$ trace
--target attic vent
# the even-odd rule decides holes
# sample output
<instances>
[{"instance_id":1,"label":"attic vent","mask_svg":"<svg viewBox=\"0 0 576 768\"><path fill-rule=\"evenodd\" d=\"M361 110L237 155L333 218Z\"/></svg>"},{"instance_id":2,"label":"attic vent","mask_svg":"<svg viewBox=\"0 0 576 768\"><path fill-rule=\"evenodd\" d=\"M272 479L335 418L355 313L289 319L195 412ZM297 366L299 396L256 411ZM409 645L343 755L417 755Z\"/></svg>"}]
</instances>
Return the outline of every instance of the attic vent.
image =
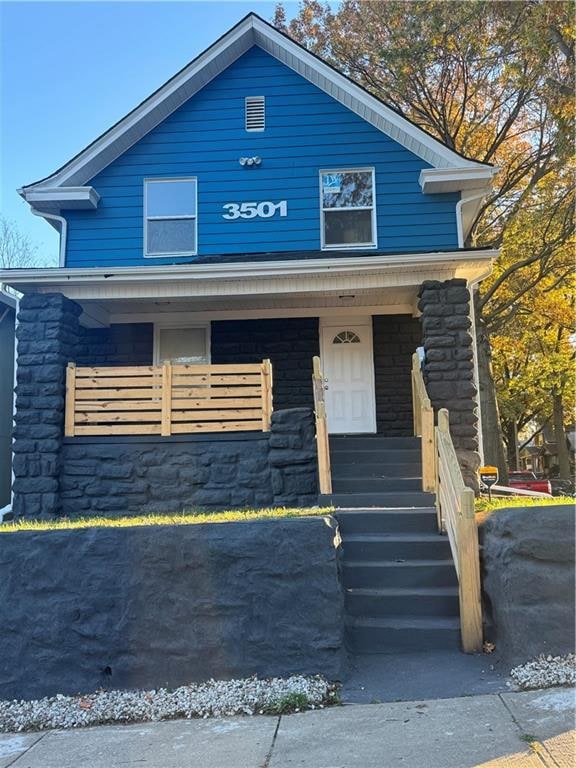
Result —
<instances>
[{"instance_id":1,"label":"attic vent","mask_svg":"<svg viewBox=\"0 0 576 768\"><path fill-rule=\"evenodd\" d=\"M263 131L265 128L265 96L245 97L245 127L246 131Z\"/></svg>"}]
</instances>

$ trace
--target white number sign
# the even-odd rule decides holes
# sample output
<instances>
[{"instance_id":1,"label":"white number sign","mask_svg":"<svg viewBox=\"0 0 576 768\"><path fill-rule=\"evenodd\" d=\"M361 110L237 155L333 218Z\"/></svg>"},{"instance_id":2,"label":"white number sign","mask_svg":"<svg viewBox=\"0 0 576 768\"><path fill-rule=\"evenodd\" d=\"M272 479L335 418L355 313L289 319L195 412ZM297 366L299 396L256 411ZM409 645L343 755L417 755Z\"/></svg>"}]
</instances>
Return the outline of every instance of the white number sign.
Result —
<instances>
[{"instance_id":1,"label":"white number sign","mask_svg":"<svg viewBox=\"0 0 576 768\"><path fill-rule=\"evenodd\" d=\"M257 217L264 218L268 218L272 217L278 212L281 217L287 216L287 201L283 200L275 203L269 201L259 202L227 203L222 206L229 212L222 214L222 217L228 220L234 220L240 218L249 219Z\"/></svg>"}]
</instances>

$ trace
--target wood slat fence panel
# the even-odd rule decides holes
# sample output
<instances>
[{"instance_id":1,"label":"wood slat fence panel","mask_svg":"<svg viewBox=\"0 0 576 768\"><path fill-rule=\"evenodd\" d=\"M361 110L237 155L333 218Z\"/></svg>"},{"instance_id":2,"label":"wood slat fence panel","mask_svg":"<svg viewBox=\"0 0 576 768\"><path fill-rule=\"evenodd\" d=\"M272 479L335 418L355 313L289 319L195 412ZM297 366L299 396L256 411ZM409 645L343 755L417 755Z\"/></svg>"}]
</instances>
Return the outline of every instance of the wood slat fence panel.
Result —
<instances>
[{"instance_id":1,"label":"wood slat fence panel","mask_svg":"<svg viewBox=\"0 0 576 768\"><path fill-rule=\"evenodd\" d=\"M73 363L68 364L66 379L67 384L65 422L65 435L126 435L158 434L163 436L200 432L269 431L273 408L272 397L272 366L268 359L261 363L241 365L174 365L167 363L158 366L78 367Z\"/></svg>"}]
</instances>

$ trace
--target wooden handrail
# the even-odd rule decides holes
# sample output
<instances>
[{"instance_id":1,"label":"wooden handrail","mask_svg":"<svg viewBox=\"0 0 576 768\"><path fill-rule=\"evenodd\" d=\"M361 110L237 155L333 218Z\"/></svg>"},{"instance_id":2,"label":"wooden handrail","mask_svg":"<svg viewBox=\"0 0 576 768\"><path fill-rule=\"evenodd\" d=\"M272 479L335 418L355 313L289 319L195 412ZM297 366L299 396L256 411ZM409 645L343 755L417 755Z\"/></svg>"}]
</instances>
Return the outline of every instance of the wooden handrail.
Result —
<instances>
[{"instance_id":1,"label":"wooden handrail","mask_svg":"<svg viewBox=\"0 0 576 768\"><path fill-rule=\"evenodd\" d=\"M412 394L414 425L414 434L421 437L422 467L422 487L425 492L434 492L436 484L436 473L435 460L436 454L434 442L434 412L426 390L420 366L420 358L416 352L412 359Z\"/></svg>"},{"instance_id":2,"label":"wooden handrail","mask_svg":"<svg viewBox=\"0 0 576 768\"><path fill-rule=\"evenodd\" d=\"M424 491L434 491L436 495L437 523L439 531L447 534L458 577L462 649L466 652L478 652L482 650L482 617L478 535L474 512L474 492L465 485L449 428L449 413L445 408L438 411L438 425L434 428L434 411L425 387L418 354L414 354L412 364L412 381L414 434L421 437L422 463L422 485Z\"/></svg>"},{"instance_id":3,"label":"wooden handrail","mask_svg":"<svg viewBox=\"0 0 576 768\"><path fill-rule=\"evenodd\" d=\"M332 494L332 488L328 432L326 414L323 378L320 359L318 356L313 356L313 370L312 381L313 385L318 463L319 481L320 494Z\"/></svg>"},{"instance_id":4,"label":"wooden handrail","mask_svg":"<svg viewBox=\"0 0 576 768\"><path fill-rule=\"evenodd\" d=\"M174 364L167 362L157 366L76 367L74 363L69 363L66 374L65 435L135 435L150 434L164 436L210 432L270 430L273 405L272 400L272 366L270 360L252 364Z\"/></svg>"},{"instance_id":5,"label":"wooden handrail","mask_svg":"<svg viewBox=\"0 0 576 768\"><path fill-rule=\"evenodd\" d=\"M465 485L449 429L449 412L442 408L438 413L438 425L436 429L437 463L437 505L441 522L441 529L447 532L458 576L461 632L462 647L465 652L478 652L482 650L482 615L478 535L474 509L474 491Z\"/></svg>"}]
</instances>

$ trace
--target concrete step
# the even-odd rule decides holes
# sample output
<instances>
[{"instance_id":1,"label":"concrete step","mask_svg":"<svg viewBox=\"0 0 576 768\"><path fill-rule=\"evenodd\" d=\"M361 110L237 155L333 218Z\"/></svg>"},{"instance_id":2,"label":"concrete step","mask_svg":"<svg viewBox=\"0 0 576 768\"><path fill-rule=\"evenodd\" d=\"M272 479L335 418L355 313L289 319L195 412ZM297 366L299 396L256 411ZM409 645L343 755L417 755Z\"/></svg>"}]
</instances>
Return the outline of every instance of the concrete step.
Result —
<instances>
[{"instance_id":1,"label":"concrete step","mask_svg":"<svg viewBox=\"0 0 576 768\"><path fill-rule=\"evenodd\" d=\"M455 568L451 559L441 560L412 560L408 561L380 560L371 561L363 560L344 560L342 564L342 583L345 589L354 588L425 588L435 586L458 587L458 582Z\"/></svg>"},{"instance_id":2,"label":"concrete step","mask_svg":"<svg viewBox=\"0 0 576 768\"><path fill-rule=\"evenodd\" d=\"M334 492L330 494L319 494L318 501L319 506L333 506L339 508L401 508L412 507L416 508L429 507L434 504L434 494L417 491L387 491L385 492L366 492L344 493Z\"/></svg>"},{"instance_id":3,"label":"concrete step","mask_svg":"<svg viewBox=\"0 0 576 768\"><path fill-rule=\"evenodd\" d=\"M420 449L420 438L416 437L389 437L371 434L365 435L357 434L359 435L330 435L329 440L330 448L334 447L338 450L372 450L385 449L389 450L396 449Z\"/></svg>"},{"instance_id":4,"label":"concrete step","mask_svg":"<svg viewBox=\"0 0 576 768\"><path fill-rule=\"evenodd\" d=\"M422 481L417 478L381 478L359 477L352 478L348 477L344 478L338 476L333 473L332 477L333 493L386 493L412 491L420 492L422 489Z\"/></svg>"},{"instance_id":5,"label":"concrete step","mask_svg":"<svg viewBox=\"0 0 576 768\"><path fill-rule=\"evenodd\" d=\"M436 532L432 533L341 533L343 556L344 560L408 560L413 559L448 560L451 556L450 544L447 536L442 536Z\"/></svg>"},{"instance_id":6,"label":"concrete step","mask_svg":"<svg viewBox=\"0 0 576 768\"><path fill-rule=\"evenodd\" d=\"M345 630L346 642L350 650L357 653L407 653L421 651L458 648L460 639L460 624L457 618L418 617L390 616L386 618L362 617L346 617Z\"/></svg>"},{"instance_id":7,"label":"concrete step","mask_svg":"<svg viewBox=\"0 0 576 768\"><path fill-rule=\"evenodd\" d=\"M416 461L412 462L393 462L387 463L379 461L373 461L371 456L365 461L352 462L345 460L341 461L332 459L331 464L333 477L344 478L354 478L360 475L365 478L421 478L422 474L421 469L421 463Z\"/></svg>"},{"instance_id":8,"label":"concrete step","mask_svg":"<svg viewBox=\"0 0 576 768\"><path fill-rule=\"evenodd\" d=\"M422 616L453 617L459 617L459 600L457 587L392 588L364 588L358 587L345 590L345 612L352 616L379 617L399 616L414 617Z\"/></svg>"},{"instance_id":9,"label":"concrete step","mask_svg":"<svg viewBox=\"0 0 576 768\"><path fill-rule=\"evenodd\" d=\"M435 507L428 506L419 508L348 508L342 507L335 511L335 516L338 522L341 535L345 541L347 534L389 534L412 533L433 533L437 535L437 516Z\"/></svg>"}]
</instances>

